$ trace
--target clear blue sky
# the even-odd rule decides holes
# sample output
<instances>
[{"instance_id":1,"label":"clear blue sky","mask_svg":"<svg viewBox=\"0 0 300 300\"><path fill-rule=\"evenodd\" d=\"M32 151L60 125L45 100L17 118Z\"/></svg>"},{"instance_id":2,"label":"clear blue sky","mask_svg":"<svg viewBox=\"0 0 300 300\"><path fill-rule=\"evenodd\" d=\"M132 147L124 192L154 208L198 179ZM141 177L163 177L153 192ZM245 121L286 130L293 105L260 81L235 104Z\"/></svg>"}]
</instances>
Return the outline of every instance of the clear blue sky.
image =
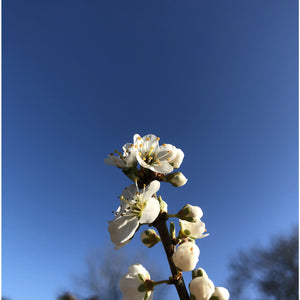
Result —
<instances>
[{"instance_id":1,"label":"clear blue sky","mask_svg":"<svg viewBox=\"0 0 300 300\"><path fill-rule=\"evenodd\" d=\"M270 236L289 231L292 225L298 223L298 6L297 0L209 1L152 0L108 1L29 1L3 0L3 168L2 227L2 294L14 300L52 300L61 289L71 287L70 276L81 272L84 267L84 259L91 249L112 247L107 230L107 222L118 205L117 197L130 182L118 169L104 164L103 159L112 151L131 141L134 133L142 135L152 133L160 136L162 142L170 143L186 152L181 169L189 180L185 186L177 189L166 184L161 187L160 193L173 214L186 203L200 206L204 212L203 219L211 236L197 242L201 251L198 267L204 267L217 286L224 285L227 279L228 261L239 249L258 243L266 244ZM153 258L152 264L167 265L159 245L148 252ZM137 235L123 250L143 247Z\"/></svg>"}]
</instances>

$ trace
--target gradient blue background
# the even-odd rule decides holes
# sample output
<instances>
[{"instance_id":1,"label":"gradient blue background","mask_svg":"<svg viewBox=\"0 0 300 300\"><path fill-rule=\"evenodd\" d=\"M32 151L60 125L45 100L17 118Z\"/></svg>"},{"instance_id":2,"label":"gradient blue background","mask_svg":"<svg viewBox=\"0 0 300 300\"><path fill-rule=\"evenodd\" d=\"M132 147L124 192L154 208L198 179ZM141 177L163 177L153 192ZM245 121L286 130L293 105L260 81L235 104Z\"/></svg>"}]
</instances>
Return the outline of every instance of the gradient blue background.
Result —
<instances>
[{"instance_id":1,"label":"gradient blue background","mask_svg":"<svg viewBox=\"0 0 300 300\"><path fill-rule=\"evenodd\" d=\"M162 185L160 193L169 206L169 212L174 213L187 203L200 206L204 212L204 219L210 236L197 242L201 250L198 267L203 267L218 287L226 284L229 260L238 250L258 243L266 244L270 236L289 232L292 225L298 223L298 5L296 0L213 1L141 0L115 1L31 1L3 0L3 188L2 211L2 294L14 300L54 299L61 290L72 288L71 276L82 272L86 255L93 249L112 247L107 230L107 222L118 205L117 197L130 182L118 169L104 164L103 159L110 153L132 139L134 132L143 135L150 133L160 136L162 142L170 143L186 152L181 170L189 180L185 186L177 189L167 184ZM167 264L160 245L148 251L152 265L159 264L166 275L163 279L168 276ZM136 251L143 248L138 235L122 251ZM176 299L175 289L170 287L171 299ZM185 274L187 284L191 275Z\"/></svg>"}]
</instances>

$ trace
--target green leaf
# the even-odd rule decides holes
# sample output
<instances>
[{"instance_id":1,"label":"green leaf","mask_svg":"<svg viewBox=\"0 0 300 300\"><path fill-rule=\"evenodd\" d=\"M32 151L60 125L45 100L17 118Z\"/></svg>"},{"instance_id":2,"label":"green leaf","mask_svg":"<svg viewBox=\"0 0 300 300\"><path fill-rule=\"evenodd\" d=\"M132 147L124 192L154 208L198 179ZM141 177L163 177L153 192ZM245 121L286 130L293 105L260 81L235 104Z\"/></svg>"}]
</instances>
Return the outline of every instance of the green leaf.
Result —
<instances>
[{"instance_id":1,"label":"green leaf","mask_svg":"<svg viewBox=\"0 0 300 300\"><path fill-rule=\"evenodd\" d=\"M140 284L142 285L139 285L138 290L140 292L145 292L146 290L146 288L144 284Z\"/></svg>"},{"instance_id":2,"label":"green leaf","mask_svg":"<svg viewBox=\"0 0 300 300\"><path fill-rule=\"evenodd\" d=\"M143 243L147 245L150 244L150 239L148 238L146 238L142 240Z\"/></svg>"},{"instance_id":3,"label":"green leaf","mask_svg":"<svg viewBox=\"0 0 300 300\"><path fill-rule=\"evenodd\" d=\"M146 292L144 297L143 300L147 300L150 296L151 293L150 292Z\"/></svg>"},{"instance_id":4,"label":"green leaf","mask_svg":"<svg viewBox=\"0 0 300 300\"><path fill-rule=\"evenodd\" d=\"M183 211L185 215L188 215L190 213L190 209L188 207L185 207L184 209L183 207Z\"/></svg>"},{"instance_id":5,"label":"green leaf","mask_svg":"<svg viewBox=\"0 0 300 300\"><path fill-rule=\"evenodd\" d=\"M138 274L138 278L143 282L145 281L144 276L142 274Z\"/></svg>"},{"instance_id":6,"label":"green leaf","mask_svg":"<svg viewBox=\"0 0 300 300\"><path fill-rule=\"evenodd\" d=\"M190 231L186 229L184 230L184 234L188 236L189 234L190 236Z\"/></svg>"}]
</instances>

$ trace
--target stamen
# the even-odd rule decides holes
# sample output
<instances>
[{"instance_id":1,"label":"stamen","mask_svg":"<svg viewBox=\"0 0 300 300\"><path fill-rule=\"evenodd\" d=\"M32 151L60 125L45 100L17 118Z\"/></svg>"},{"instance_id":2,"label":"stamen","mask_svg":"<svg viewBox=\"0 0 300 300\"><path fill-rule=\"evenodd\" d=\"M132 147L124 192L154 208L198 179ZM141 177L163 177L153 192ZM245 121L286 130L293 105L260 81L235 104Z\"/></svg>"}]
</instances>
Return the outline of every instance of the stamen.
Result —
<instances>
[{"instance_id":1,"label":"stamen","mask_svg":"<svg viewBox=\"0 0 300 300\"><path fill-rule=\"evenodd\" d=\"M137 179L135 179L135 183L137 191L138 193L139 191L138 184L137 183Z\"/></svg>"},{"instance_id":2,"label":"stamen","mask_svg":"<svg viewBox=\"0 0 300 300\"><path fill-rule=\"evenodd\" d=\"M166 145L164 142L163 146L165 147Z\"/></svg>"},{"instance_id":3,"label":"stamen","mask_svg":"<svg viewBox=\"0 0 300 300\"><path fill-rule=\"evenodd\" d=\"M158 141L161 139L158 137L155 139Z\"/></svg>"},{"instance_id":4,"label":"stamen","mask_svg":"<svg viewBox=\"0 0 300 300\"><path fill-rule=\"evenodd\" d=\"M145 139L148 141L151 139L148 137Z\"/></svg>"},{"instance_id":5,"label":"stamen","mask_svg":"<svg viewBox=\"0 0 300 300\"><path fill-rule=\"evenodd\" d=\"M150 156L154 148L152 145L149 152L149 154Z\"/></svg>"},{"instance_id":6,"label":"stamen","mask_svg":"<svg viewBox=\"0 0 300 300\"><path fill-rule=\"evenodd\" d=\"M140 144L139 147L143 147L143 144Z\"/></svg>"},{"instance_id":7,"label":"stamen","mask_svg":"<svg viewBox=\"0 0 300 300\"><path fill-rule=\"evenodd\" d=\"M123 155L117 150L115 150L115 153L119 154L121 156Z\"/></svg>"}]
</instances>

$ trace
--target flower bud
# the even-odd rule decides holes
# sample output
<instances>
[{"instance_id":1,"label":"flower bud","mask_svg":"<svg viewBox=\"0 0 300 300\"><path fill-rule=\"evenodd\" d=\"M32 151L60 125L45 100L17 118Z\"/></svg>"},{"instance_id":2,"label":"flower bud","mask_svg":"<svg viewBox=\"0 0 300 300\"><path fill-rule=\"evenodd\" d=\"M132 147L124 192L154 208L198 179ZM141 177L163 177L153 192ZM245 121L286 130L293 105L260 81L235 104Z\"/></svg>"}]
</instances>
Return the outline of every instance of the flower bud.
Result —
<instances>
[{"instance_id":1,"label":"flower bud","mask_svg":"<svg viewBox=\"0 0 300 300\"><path fill-rule=\"evenodd\" d=\"M123 295L123 299L152 299L153 295L152 296L154 285L150 278L150 275L146 269L140 264L134 264L129 267L129 272L122 277L119 283L121 291Z\"/></svg>"},{"instance_id":2,"label":"flower bud","mask_svg":"<svg viewBox=\"0 0 300 300\"><path fill-rule=\"evenodd\" d=\"M156 244L161 240L160 238L154 229L147 229L141 233L141 239L144 245L145 245L149 248L153 247Z\"/></svg>"},{"instance_id":3,"label":"flower bud","mask_svg":"<svg viewBox=\"0 0 300 300\"><path fill-rule=\"evenodd\" d=\"M213 297L217 300L228 300L230 296L229 292L226 288L222 287L215 287L215 290L213 294L212 293L212 297Z\"/></svg>"},{"instance_id":4,"label":"flower bud","mask_svg":"<svg viewBox=\"0 0 300 300\"><path fill-rule=\"evenodd\" d=\"M200 219L203 215L202 209L201 208L197 206L193 206L189 204L186 204L177 214L178 218L182 220L185 220L191 222L195 222L195 221Z\"/></svg>"},{"instance_id":5,"label":"flower bud","mask_svg":"<svg viewBox=\"0 0 300 300\"><path fill-rule=\"evenodd\" d=\"M191 298L193 297L196 300L209 300L213 293L215 289L214 284L207 276L203 276L199 277L196 277L190 282L189 287Z\"/></svg>"},{"instance_id":6,"label":"flower bud","mask_svg":"<svg viewBox=\"0 0 300 300\"><path fill-rule=\"evenodd\" d=\"M165 181L166 181L172 184L173 186L178 187L185 185L187 181L187 178L180 172L173 172L175 173L171 173L165 176Z\"/></svg>"},{"instance_id":7,"label":"flower bud","mask_svg":"<svg viewBox=\"0 0 300 300\"><path fill-rule=\"evenodd\" d=\"M201 276L205 277L209 277L208 276L206 272L203 268L196 268L198 269L194 269L192 272L192 277L193 279L197 277L203 277Z\"/></svg>"},{"instance_id":8,"label":"flower bud","mask_svg":"<svg viewBox=\"0 0 300 300\"><path fill-rule=\"evenodd\" d=\"M194 269L199 259L200 251L200 250L197 245L193 242L192 241L188 241L183 243L178 246L172 257L173 261L177 268L181 270L182 271L190 271Z\"/></svg>"}]
</instances>

